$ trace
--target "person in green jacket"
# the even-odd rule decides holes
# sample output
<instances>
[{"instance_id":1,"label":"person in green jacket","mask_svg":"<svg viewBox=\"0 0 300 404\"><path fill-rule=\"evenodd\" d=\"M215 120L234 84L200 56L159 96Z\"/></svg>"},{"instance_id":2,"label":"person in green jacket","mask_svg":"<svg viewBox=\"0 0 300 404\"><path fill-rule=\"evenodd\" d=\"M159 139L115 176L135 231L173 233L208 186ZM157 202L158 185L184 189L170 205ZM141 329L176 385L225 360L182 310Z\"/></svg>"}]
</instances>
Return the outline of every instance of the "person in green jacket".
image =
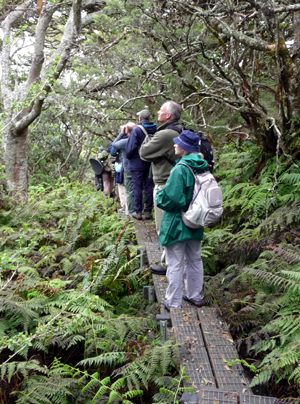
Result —
<instances>
[{"instance_id":1,"label":"person in green jacket","mask_svg":"<svg viewBox=\"0 0 300 404\"><path fill-rule=\"evenodd\" d=\"M185 129L179 136L173 139L174 142L175 154L181 158L171 172L165 187L156 193L156 205L164 211L159 236L159 243L165 247L166 253L167 272L168 286L165 297L165 307L168 311L172 307L180 307L183 299L199 307L204 306L204 300L201 293L203 288L203 266L201 258L201 242L203 238L204 228L194 229L190 228L185 225L181 218L181 212L187 210L193 196L194 182L194 177L189 168L179 163L183 162L191 167L195 172L200 173L208 171L209 167L208 163L199 156L199 137L193 132ZM187 294L183 296L183 278Z\"/></svg>"}]
</instances>

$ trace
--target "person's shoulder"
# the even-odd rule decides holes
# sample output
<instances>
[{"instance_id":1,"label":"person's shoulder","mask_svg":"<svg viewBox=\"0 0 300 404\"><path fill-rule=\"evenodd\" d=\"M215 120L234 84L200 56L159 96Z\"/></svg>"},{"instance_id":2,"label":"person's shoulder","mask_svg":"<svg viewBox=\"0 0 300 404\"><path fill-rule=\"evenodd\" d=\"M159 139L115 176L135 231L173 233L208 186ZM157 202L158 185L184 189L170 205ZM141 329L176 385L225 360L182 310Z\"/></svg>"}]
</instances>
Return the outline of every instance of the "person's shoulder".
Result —
<instances>
[{"instance_id":1,"label":"person's shoulder","mask_svg":"<svg viewBox=\"0 0 300 404\"><path fill-rule=\"evenodd\" d=\"M183 126L178 122L170 122L170 123L167 127L167 129L176 131L177 132L181 132L183 130Z\"/></svg>"},{"instance_id":2,"label":"person's shoulder","mask_svg":"<svg viewBox=\"0 0 300 404\"><path fill-rule=\"evenodd\" d=\"M130 143L130 140L137 136L140 130L141 129L137 127L139 126L135 126L132 130L128 138Z\"/></svg>"},{"instance_id":3,"label":"person's shoulder","mask_svg":"<svg viewBox=\"0 0 300 404\"><path fill-rule=\"evenodd\" d=\"M157 132L169 132L174 131L178 133L182 133L181 132L183 128L182 125L178 122L170 121L160 126L157 130Z\"/></svg>"},{"instance_id":4,"label":"person's shoulder","mask_svg":"<svg viewBox=\"0 0 300 404\"><path fill-rule=\"evenodd\" d=\"M115 146L116 145L122 145L127 143L128 139L128 137L124 138L122 138L116 139L113 143L114 148Z\"/></svg>"}]
</instances>

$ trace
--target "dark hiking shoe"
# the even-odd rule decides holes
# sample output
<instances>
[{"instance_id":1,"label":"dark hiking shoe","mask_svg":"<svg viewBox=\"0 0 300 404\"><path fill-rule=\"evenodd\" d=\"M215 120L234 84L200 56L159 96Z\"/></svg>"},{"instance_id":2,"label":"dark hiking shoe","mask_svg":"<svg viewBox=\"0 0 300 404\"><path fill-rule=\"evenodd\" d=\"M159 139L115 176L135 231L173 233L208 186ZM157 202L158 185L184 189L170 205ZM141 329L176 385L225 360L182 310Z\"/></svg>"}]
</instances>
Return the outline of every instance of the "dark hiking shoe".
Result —
<instances>
[{"instance_id":1,"label":"dark hiking shoe","mask_svg":"<svg viewBox=\"0 0 300 404\"><path fill-rule=\"evenodd\" d=\"M169 313L170 311L170 307L165 303L164 302L164 307L167 312Z\"/></svg>"},{"instance_id":2,"label":"dark hiking shoe","mask_svg":"<svg viewBox=\"0 0 300 404\"><path fill-rule=\"evenodd\" d=\"M151 263L150 268L151 273L158 275L166 275L167 269L161 264L152 264Z\"/></svg>"},{"instance_id":3,"label":"dark hiking shoe","mask_svg":"<svg viewBox=\"0 0 300 404\"><path fill-rule=\"evenodd\" d=\"M132 215L133 218L137 220L142 220L142 213L140 212L134 212Z\"/></svg>"},{"instance_id":4,"label":"dark hiking shoe","mask_svg":"<svg viewBox=\"0 0 300 404\"><path fill-rule=\"evenodd\" d=\"M152 212L146 211L145 211L142 217L143 217L144 220L149 220L153 219L153 217L151 213Z\"/></svg>"},{"instance_id":5,"label":"dark hiking shoe","mask_svg":"<svg viewBox=\"0 0 300 404\"><path fill-rule=\"evenodd\" d=\"M206 305L207 304L205 300L206 299L203 299L199 302L195 302L187 297L186 295L183 295L182 299L193 305L197 307L202 307Z\"/></svg>"}]
</instances>

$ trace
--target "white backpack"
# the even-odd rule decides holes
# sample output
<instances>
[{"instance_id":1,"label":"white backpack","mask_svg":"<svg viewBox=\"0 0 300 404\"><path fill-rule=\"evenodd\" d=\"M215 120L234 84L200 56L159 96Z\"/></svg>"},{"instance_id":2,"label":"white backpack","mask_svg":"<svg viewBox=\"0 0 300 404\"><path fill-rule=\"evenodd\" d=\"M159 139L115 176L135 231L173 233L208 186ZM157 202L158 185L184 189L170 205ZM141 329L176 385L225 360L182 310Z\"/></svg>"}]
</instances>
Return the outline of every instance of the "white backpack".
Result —
<instances>
[{"instance_id":1,"label":"white backpack","mask_svg":"<svg viewBox=\"0 0 300 404\"><path fill-rule=\"evenodd\" d=\"M181 162L177 164L186 165L192 173L195 179L193 196L187 211L181 213L182 219L186 226L195 229L215 224L221 216L223 212L222 204L223 200L222 192L213 175L209 172L199 174L195 174L189 165Z\"/></svg>"}]
</instances>

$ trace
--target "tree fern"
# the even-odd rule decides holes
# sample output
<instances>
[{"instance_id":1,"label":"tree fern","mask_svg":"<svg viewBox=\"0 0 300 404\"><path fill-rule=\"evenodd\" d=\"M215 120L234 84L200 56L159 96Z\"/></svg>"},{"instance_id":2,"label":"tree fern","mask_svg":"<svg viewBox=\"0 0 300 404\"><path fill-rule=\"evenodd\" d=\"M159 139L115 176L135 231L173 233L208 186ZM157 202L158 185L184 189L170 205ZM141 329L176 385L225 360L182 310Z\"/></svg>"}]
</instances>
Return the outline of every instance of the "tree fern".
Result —
<instances>
[{"instance_id":1,"label":"tree fern","mask_svg":"<svg viewBox=\"0 0 300 404\"><path fill-rule=\"evenodd\" d=\"M51 373L47 376L37 375L33 375L27 380L23 382L24 386L24 390L17 393L17 404L55 404L53 403L62 404L68 404L68 397L72 396L70 389L73 385L74 387L76 382L73 378L61 378L56 375L52 376Z\"/></svg>"}]
</instances>

